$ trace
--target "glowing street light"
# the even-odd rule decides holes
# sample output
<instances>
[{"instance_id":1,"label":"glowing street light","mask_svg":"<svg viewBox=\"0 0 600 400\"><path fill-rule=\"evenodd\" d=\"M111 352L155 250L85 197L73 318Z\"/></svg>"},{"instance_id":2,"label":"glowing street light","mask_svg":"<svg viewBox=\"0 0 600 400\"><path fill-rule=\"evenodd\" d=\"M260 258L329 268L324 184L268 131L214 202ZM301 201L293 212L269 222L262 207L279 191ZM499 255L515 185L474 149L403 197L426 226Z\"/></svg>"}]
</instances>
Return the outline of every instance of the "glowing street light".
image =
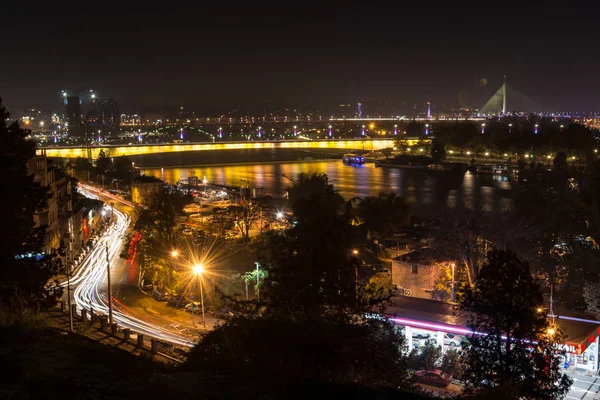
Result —
<instances>
[{"instance_id":1,"label":"glowing street light","mask_svg":"<svg viewBox=\"0 0 600 400\"><path fill-rule=\"evenodd\" d=\"M355 250L354 248L353 253L356 257L357 256L359 252L356 248Z\"/></svg>"},{"instance_id":2,"label":"glowing street light","mask_svg":"<svg viewBox=\"0 0 600 400\"><path fill-rule=\"evenodd\" d=\"M202 276L205 271L205 270L202 264L198 264L193 267L193 272L196 278L199 278L200 287L201 299L202 314L203 320L203 326L206 327L205 316L204 304L203 299L203 291ZM193 316L193 309L192 311L192 318Z\"/></svg>"},{"instance_id":3,"label":"glowing street light","mask_svg":"<svg viewBox=\"0 0 600 400\"><path fill-rule=\"evenodd\" d=\"M279 219L279 220L283 219L284 215L282 211L278 211L276 214L277 219Z\"/></svg>"},{"instance_id":4,"label":"glowing street light","mask_svg":"<svg viewBox=\"0 0 600 400\"><path fill-rule=\"evenodd\" d=\"M171 255L174 259L175 258L178 256L178 252L177 250L173 250L172 252L171 250Z\"/></svg>"}]
</instances>

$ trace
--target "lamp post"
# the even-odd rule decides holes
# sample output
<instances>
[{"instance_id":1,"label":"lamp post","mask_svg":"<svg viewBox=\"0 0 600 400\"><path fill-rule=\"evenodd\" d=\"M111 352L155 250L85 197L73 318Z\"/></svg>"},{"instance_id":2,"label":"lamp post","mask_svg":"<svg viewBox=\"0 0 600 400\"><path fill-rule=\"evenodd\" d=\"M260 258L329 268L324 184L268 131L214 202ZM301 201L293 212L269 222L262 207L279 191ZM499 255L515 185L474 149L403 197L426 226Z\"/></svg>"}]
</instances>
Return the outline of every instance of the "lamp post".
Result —
<instances>
[{"instance_id":1,"label":"lamp post","mask_svg":"<svg viewBox=\"0 0 600 400\"><path fill-rule=\"evenodd\" d=\"M257 301L260 301L260 297L259 280L260 274L259 270L260 268L260 264L259 262L255 262L256 270L257 285L256 288L257 297Z\"/></svg>"},{"instance_id":2,"label":"lamp post","mask_svg":"<svg viewBox=\"0 0 600 400\"><path fill-rule=\"evenodd\" d=\"M204 268L203 265L199 264L195 266L194 265L193 271L196 278L200 277L199 282L200 286L201 302L201 306L203 322L203 326L206 327L205 314L203 296L203 286L201 277L204 272ZM192 318L193 316L193 309L192 311Z\"/></svg>"},{"instance_id":3,"label":"lamp post","mask_svg":"<svg viewBox=\"0 0 600 400\"><path fill-rule=\"evenodd\" d=\"M451 293L451 297L453 304L455 301L455 263L453 263L451 264L452 270L452 284Z\"/></svg>"}]
</instances>

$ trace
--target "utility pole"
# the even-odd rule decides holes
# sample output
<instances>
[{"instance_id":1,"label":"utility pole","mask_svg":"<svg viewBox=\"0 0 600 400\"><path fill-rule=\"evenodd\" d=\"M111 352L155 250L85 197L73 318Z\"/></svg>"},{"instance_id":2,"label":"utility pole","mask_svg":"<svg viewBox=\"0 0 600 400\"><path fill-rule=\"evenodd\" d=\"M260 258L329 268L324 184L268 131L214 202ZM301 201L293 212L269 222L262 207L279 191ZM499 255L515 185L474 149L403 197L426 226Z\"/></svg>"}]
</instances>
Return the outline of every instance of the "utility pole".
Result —
<instances>
[{"instance_id":1,"label":"utility pole","mask_svg":"<svg viewBox=\"0 0 600 400\"><path fill-rule=\"evenodd\" d=\"M112 301L112 289L111 284L110 267L109 254L108 243L106 243L106 250L107 272L107 276L108 292L108 296L109 318L109 323L112 324L113 322Z\"/></svg>"},{"instance_id":2,"label":"utility pole","mask_svg":"<svg viewBox=\"0 0 600 400\"><path fill-rule=\"evenodd\" d=\"M260 301L260 296L259 291L260 293L259 284L259 270L260 264L259 262L255 262L256 268L257 286L256 285L257 291L256 289L257 295L257 301Z\"/></svg>"},{"instance_id":3,"label":"utility pole","mask_svg":"<svg viewBox=\"0 0 600 400\"><path fill-rule=\"evenodd\" d=\"M453 304L455 301L455 263L452 263L452 284L451 297Z\"/></svg>"},{"instance_id":4,"label":"utility pole","mask_svg":"<svg viewBox=\"0 0 600 400\"><path fill-rule=\"evenodd\" d=\"M73 316L71 304L71 297L70 276L70 265L67 265L66 269L67 281L67 304L69 312L69 322L70 332L74 332Z\"/></svg>"}]
</instances>

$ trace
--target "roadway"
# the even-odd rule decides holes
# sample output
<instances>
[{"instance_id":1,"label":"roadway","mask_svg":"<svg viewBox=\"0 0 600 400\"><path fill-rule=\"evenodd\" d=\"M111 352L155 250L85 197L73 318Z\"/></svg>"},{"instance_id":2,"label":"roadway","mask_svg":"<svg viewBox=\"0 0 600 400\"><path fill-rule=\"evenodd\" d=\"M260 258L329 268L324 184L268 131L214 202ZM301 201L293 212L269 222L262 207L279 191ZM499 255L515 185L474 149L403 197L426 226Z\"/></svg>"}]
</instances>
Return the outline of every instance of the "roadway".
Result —
<instances>
[{"instance_id":1,"label":"roadway","mask_svg":"<svg viewBox=\"0 0 600 400\"><path fill-rule=\"evenodd\" d=\"M117 207L106 206L112 215L112 222L105 233L98 240L84 261L71 278L71 284L74 288L73 297L78 309L92 309L97 313L108 315L107 274L107 258L110 264L111 278L111 286L113 290L113 322L117 323L119 327L128 328L137 333L181 346L189 347L193 346L199 337L200 331L194 329L173 316L162 316L160 312L148 312L148 306L141 309L129 306L138 301L145 299L155 301L136 288L138 277L133 265L120 258L120 254L126 232L132 220L128 214ZM105 200L107 204L118 198L88 186L80 185L78 190L87 197ZM119 292L123 285L129 286L129 290L123 291L123 296L114 295ZM156 308L165 307L164 303L159 303ZM184 311L176 310L179 315ZM124 206L129 207L130 203Z\"/></svg>"}]
</instances>

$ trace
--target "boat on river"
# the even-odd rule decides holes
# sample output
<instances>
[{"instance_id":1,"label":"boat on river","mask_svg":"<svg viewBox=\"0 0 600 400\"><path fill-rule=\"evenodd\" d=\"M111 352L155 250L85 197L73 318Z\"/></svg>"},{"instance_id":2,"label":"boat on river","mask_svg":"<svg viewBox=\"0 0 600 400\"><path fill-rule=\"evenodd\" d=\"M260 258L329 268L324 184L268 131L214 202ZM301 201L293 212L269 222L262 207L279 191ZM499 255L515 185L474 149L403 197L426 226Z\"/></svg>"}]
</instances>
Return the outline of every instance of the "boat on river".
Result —
<instances>
[{"instance_id":1,"label":"boat on river","mask_svg":"<svg viewBox=\"0 0 600 400\"><path fill-rule=\"evenodd\" d=\"M365 163L365 159L364 156L357 154L352 153L348 153L343 155L343 159L342 160L344 164L351 165L361 165Z\"/></svg>"}]
</instances>

